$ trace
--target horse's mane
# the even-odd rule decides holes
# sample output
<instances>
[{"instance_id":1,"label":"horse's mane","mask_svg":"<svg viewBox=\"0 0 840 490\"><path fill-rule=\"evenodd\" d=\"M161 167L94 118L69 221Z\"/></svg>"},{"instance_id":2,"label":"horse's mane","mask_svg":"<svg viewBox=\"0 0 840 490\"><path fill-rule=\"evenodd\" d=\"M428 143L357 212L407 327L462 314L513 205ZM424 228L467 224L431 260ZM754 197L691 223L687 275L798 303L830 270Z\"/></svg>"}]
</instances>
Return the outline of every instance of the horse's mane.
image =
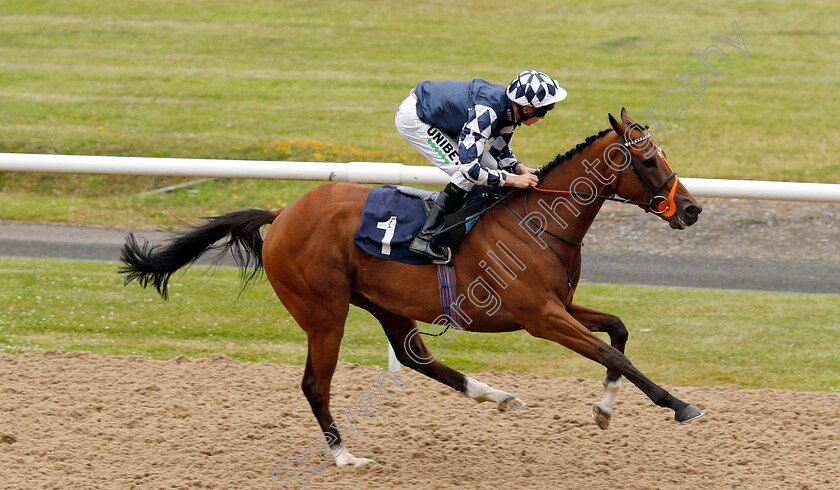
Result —
<instances>
[{"instance_id":1,"label":"horse's mane","mask_svg":"<svg viewBox=\"0 0 840 490\"><path fill-rule=\"evenodd\" d=\"M612 128L608 128L594 135L587 137L584 141L568 151L564 154L559 154L550 162L537 170L536 175L541 179L551 170L562 164L597 140L614 130Z\"/></svg>"}]
</instances>

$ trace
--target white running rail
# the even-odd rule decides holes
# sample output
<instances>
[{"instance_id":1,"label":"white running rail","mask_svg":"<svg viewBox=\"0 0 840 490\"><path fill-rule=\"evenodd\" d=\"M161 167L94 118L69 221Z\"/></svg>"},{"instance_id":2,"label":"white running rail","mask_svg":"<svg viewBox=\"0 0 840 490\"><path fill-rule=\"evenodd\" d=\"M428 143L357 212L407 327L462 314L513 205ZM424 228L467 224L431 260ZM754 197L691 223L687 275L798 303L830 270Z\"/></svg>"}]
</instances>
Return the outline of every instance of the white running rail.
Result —
<instances>
[{"instance_id":1,"label":"white running rail","mask_svg":"<svg viewBox=\"0 0 840 490\"><path fill-rule=\"evenodd\" d=\"M346 163L163 158L32 154L0 153L0 171L116 174L278 179L417 185L445 185L450 178L436 167L379 162L352 162ZM840 184L687 178L679 179L694 196L776 200L840 202Z\"/></svg>"}]
</instances>

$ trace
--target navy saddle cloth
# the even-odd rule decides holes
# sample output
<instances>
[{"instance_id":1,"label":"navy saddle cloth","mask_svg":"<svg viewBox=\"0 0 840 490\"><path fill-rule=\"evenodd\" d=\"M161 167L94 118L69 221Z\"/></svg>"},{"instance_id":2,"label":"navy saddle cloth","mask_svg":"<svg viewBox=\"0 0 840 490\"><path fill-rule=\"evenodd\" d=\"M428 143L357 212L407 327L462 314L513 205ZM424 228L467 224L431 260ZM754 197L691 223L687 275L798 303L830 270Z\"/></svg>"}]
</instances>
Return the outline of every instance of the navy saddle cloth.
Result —
<instances>
[{"instance_id":1,"label":"navy saddle cloth","mask_svg":"<svg viewBox=\"0 0 840 490\"><path fill-rule=\"evenodd\" d=\"M437 194L415 189L386 185L373 188L368 197L364 206L360 224L355 237L355 243L359 249L370 255L381 258L414 265L431 264L431 259L415 254L409 250L409 245L424 224L429 206ZM476 186L470 193L470 199L464 209L446 217L446 222L439 227L438 231L457 222L459 218L484 205L477 206L478 201L483 201L487 187ZM441 246L455 247L478 218L475 217L448 233L433 238L433 242ZM412 194L407 196L404 192Z\"/></svg>"}]
</instances>

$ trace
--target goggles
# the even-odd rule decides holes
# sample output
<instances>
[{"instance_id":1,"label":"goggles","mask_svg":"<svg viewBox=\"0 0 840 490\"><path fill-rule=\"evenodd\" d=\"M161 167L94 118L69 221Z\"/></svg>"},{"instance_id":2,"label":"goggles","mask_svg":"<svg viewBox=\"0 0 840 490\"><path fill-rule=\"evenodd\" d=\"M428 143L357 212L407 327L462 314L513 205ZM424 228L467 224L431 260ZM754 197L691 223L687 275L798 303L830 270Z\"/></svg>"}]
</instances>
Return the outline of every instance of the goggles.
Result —
<instances>
[{"instance_id":1,"label":"goggles","mask_svg":"<svg viewBox=\"0 0 840 490\"><path fill-rule=\"evenodd\" d=\"M538 117L542 118L546 116L548 112L554 108L555 104L553 103L538 108L534 108L534 112L528 114L524 114L524 119L528 119L534 117Z\"/></svg>"}]
</instances>

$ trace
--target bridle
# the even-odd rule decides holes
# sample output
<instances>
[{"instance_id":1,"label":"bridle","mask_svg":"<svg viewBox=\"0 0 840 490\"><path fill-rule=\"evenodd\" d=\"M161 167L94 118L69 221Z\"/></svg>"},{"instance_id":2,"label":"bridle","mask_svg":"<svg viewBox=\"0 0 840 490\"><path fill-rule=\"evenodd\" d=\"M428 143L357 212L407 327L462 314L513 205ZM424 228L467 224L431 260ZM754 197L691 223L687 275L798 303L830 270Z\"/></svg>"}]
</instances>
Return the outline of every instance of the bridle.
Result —
<instances>
[{"instance_id":1,"label":"bridle","mask_svg":"<svg viewBox=\"0 0 840 490\"><path fill-rule=\"evenodd\" d=\"M646 211L669 218L676 213L676 204L674 199L678 183L678 176L672 169L661 149L657 147L657 151L661 157L667 168L671 172L668 176L660 185L655 188L649 181L645 179L641 172L635 164L631 156L630 161L630 167L635 174L648 194L650 198L649 202L644 206ZM650 138L651 136L646 127L642 127L635 123L631 123L628 127L642 131L644 136L626 142L621 134L622 144L623 147L628 148ZM667 196L659 194L668 184L673 178L673 182ZM623 174L619 173L618 181ZM661 199L657 206L654 204ZM619 185L616 184L616 191Z\"/></svg>"},{"instance_id":2,"label":"bridle","mask_svg":"<svg viewBox=\"0 0 840 490\"><path fill-rule=\"evenodd\" d=\"M634 162L628 151L629 167L634 172L650 198L648 202L642 202L616 197L620 182L621 176L627 173L619 171L611 195L589 194L569 191L546 189L535 187L526 190L523 202L523 210L528 217L527 201L531 191L546 194L566 196L579 196L593 199L601 199L639 206L650 212L668 218L674 215L676 211L676 205L674 198L678 183L678 177L668 163L662 150L656 148L671 173L659 186L655 187L645 178ZM508 197L514 194L513 190L498 200L494 205L500 202L506 206L520 221L525 223L533 234L538 237L545 233L567 244L577 247L583 247L583 243L548 231L546 226L533 226L530 220L526 221L515 209L506 202ZM580 264L572 272L559 250L546 240L542 240L560 260L565 270L569 287L573 287L575 277L580 269ZM623 135L619 135L622 147L627 149L652 137L644 128L633 122L629 127L642 131L645 136L627 141ZM673 179L673 181L667 197L659 194Z\"/></svg>"},{"instance_id":3,"label":"bridle","mask_svg":"<svg viewBox=\"0 0 840 490\"><path fill-rule=\"evenodd\" d=\"M529 190L540 193L567 196L577 196L595 199L602 199L627 204L636 205L644 208L646 212L650 212L668 218L674 215L676 211L676 204L674 200L678 182L677 174L673 171L661 150L657 149L671 174L658 186L654 187L642 174L631 157L629 157L629 167L636 175L649 197L648 203L615 197L619 186L621 176L627 172L619 172L611 195L592 194L569 191L546 189L535 187ZM629 127L642 131L644 136L630 140L625 140L623 135L619 135L622 141L621 146L625 148L629 148L652 137L646 128L633 123ZM673 178L673 183L666 197L659 194ZM656 205L656 201L661 201Z\"/></svg>"}]
</instances>

